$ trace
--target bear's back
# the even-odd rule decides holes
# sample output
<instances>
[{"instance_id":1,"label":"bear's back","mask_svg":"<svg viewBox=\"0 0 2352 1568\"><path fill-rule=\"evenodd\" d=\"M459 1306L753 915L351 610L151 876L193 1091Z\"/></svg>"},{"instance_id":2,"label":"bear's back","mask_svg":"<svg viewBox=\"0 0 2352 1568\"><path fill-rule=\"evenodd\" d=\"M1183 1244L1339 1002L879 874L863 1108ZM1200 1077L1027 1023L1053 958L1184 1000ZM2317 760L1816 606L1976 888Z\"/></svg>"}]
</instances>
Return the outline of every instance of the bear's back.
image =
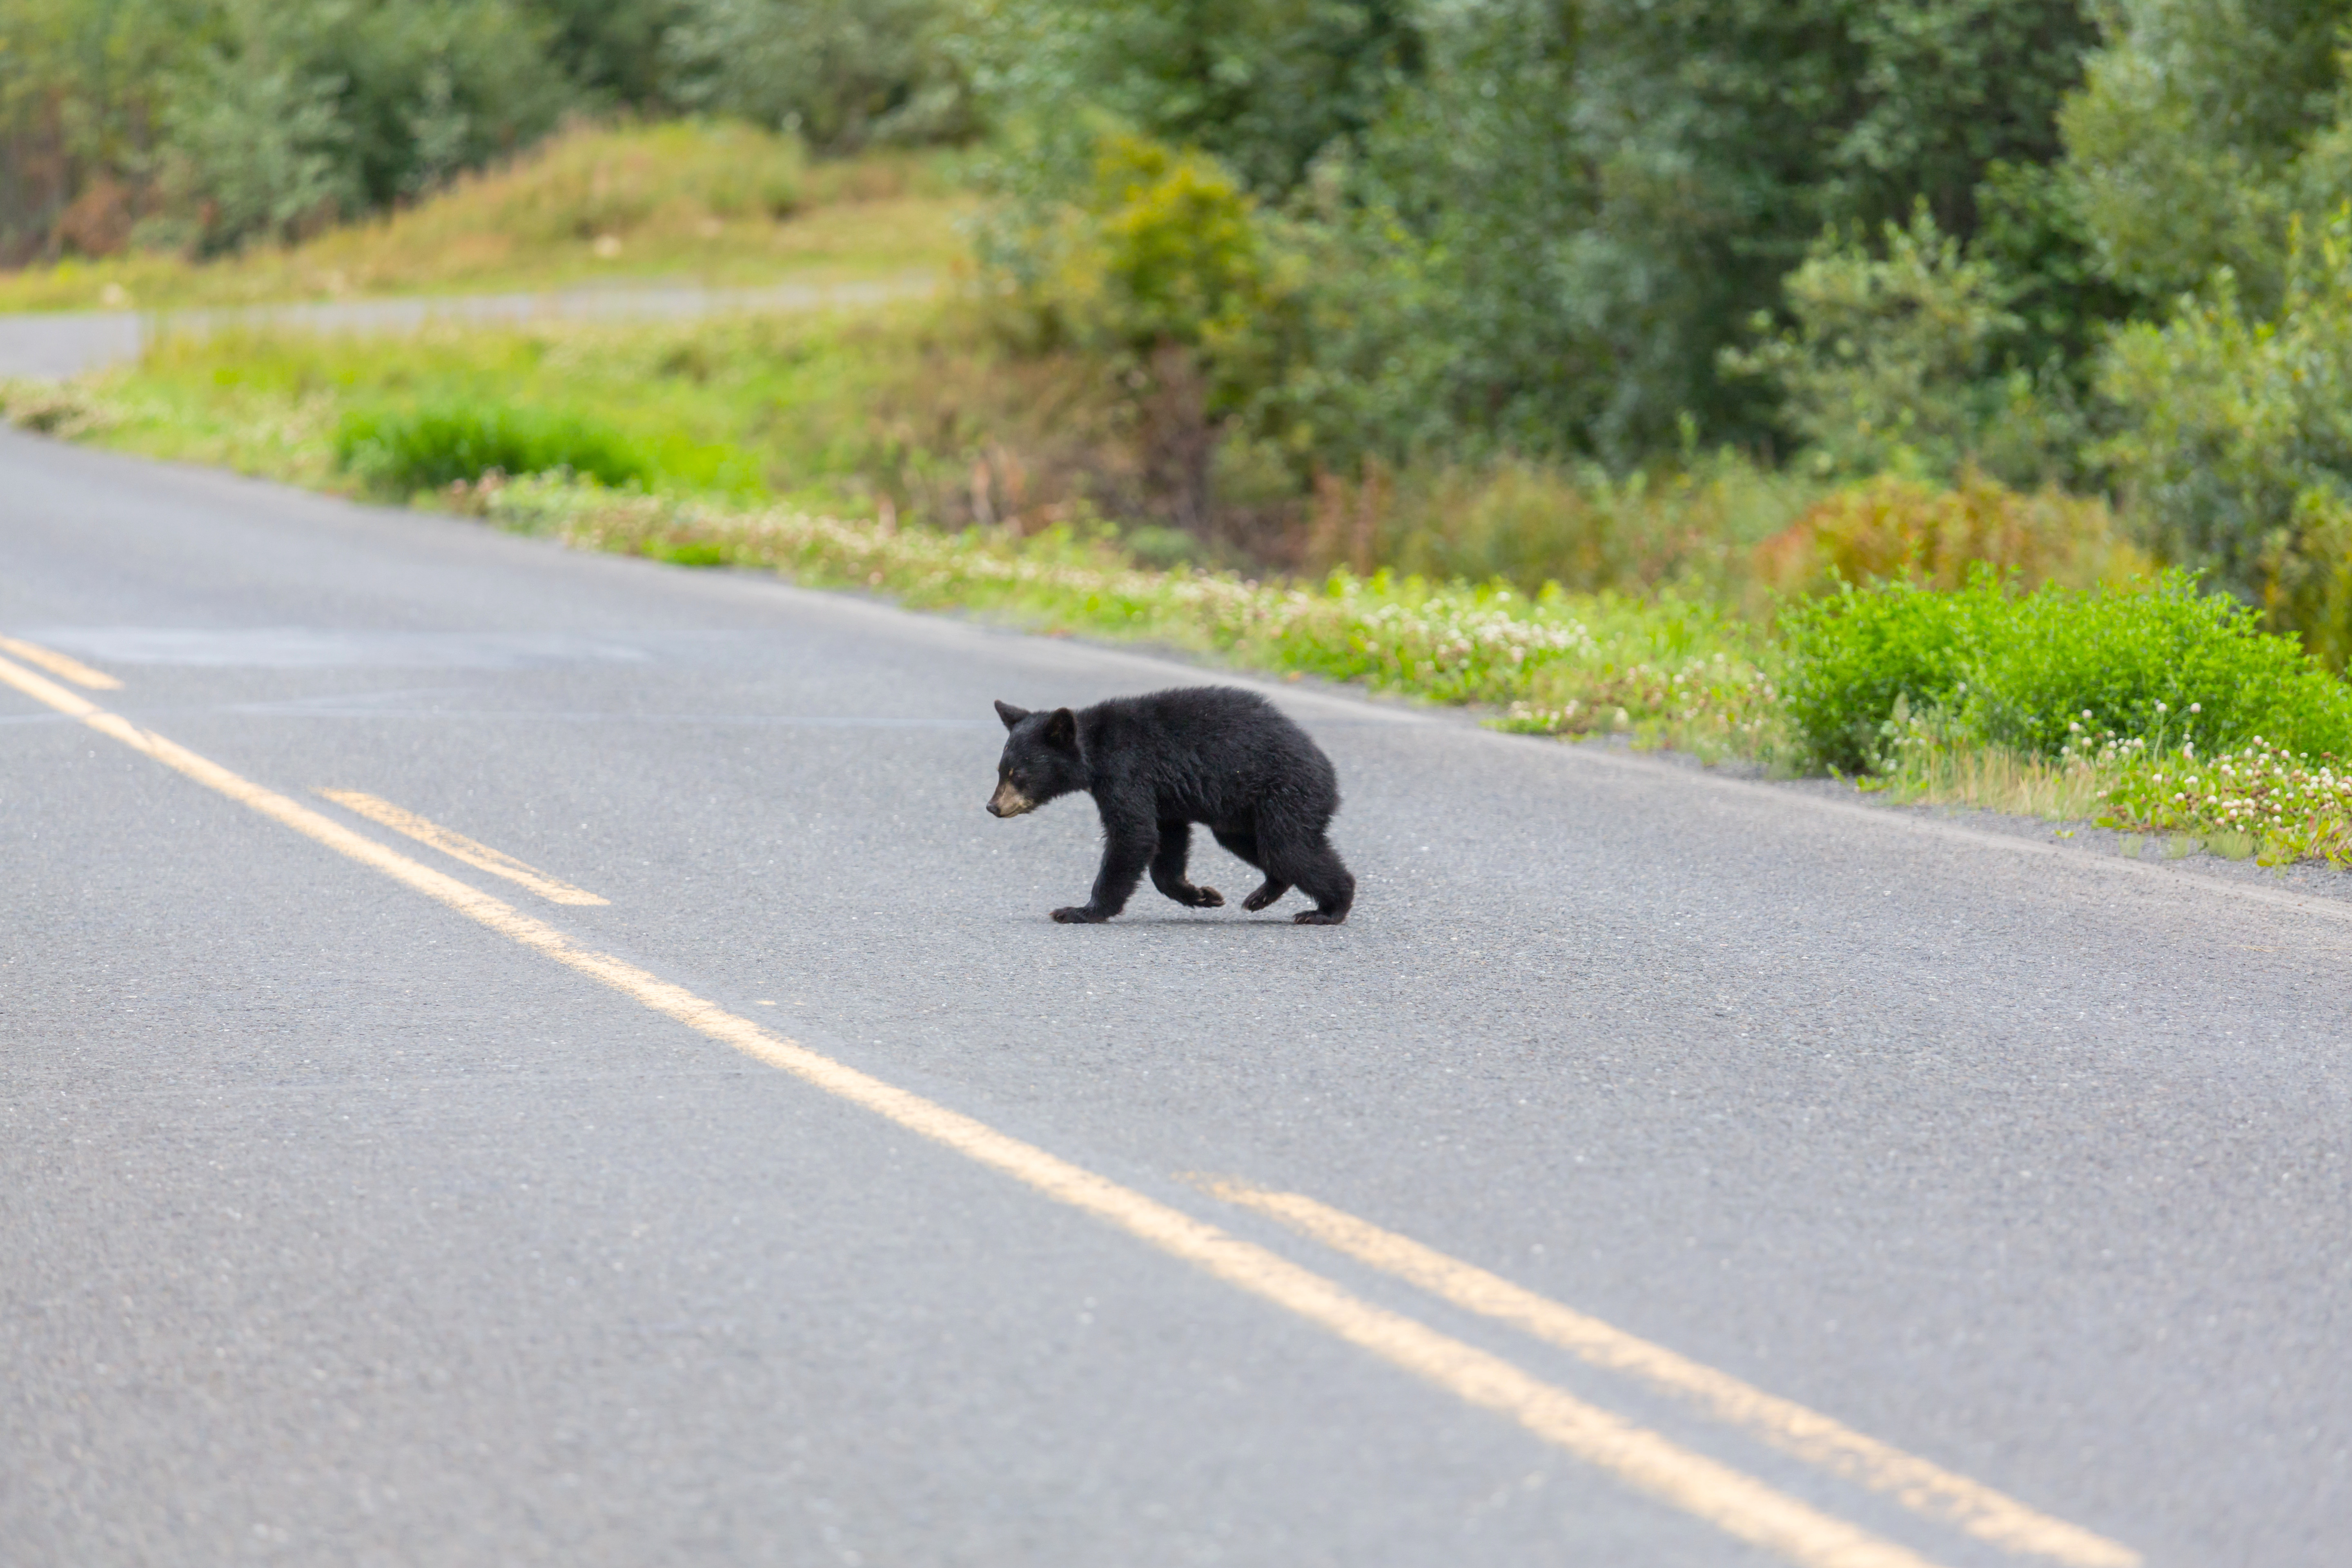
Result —
<instances>
[{"instance_id":1,"label":"bear's back","mask_svg":"<svg viewBox=\"0 0 2352 1568\"><path fill-rule=\"evenodd\" d=\"M1089 763L1099 777L1129 781L1150 790L1161 809L1208 822L1246 816L1259 804L1278 798L1294 806L1337 808L1336 776L1328 760L1305 731L1260 695L1233 688L1202 687L1170 689L1104 703L1087 716L1097 718Z\"/></svg>"}]
</instances>

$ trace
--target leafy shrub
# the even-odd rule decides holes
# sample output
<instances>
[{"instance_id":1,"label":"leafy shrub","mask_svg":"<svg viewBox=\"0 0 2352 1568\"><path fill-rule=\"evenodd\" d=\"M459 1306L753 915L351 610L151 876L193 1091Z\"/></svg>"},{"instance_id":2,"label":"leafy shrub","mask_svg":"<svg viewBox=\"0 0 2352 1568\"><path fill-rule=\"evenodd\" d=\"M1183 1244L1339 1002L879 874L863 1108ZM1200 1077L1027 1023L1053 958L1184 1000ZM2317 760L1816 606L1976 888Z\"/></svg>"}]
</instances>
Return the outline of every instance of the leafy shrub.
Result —
<instances>
[{"instance_id":1,"label":"leafy shrub","mask_svg":"<svg viewBox=\"0 0 2352 1568\"><path fill-rule=\"evenodd\" d=\"M2147 591L2074 591L2052 588L2007 603L1976 653L1969 707L1977 730L1989 741L2038 754L2055 755L2073 733L2112 731L2160 747L2186 742L2206 751L2244 743L2257 734L2300 750L2352 752L2352 689L2314 665L2293 640L2263 632L2254 614L2224 595L2200 595L2189 574L2174 571Z\"/></svg>"},{"instance_id":2,"label":"leafy shrub","mask_svg":"<svg viewBox=\"0 0 2352 1568\"><path fill-rule=\"evenodd\" d=\"M1859 773L1881 766L1883 730L1898 709L1955 706L1986 628L2005 607L1997 584L1983 574L1959 591L1935 591L1906 578L1862 590L1843 584L1835 595L1800 606L1782 617L1780 626L1788 664L1781 689L1790 723L1812 762L1833 769Z\"/></svg>"},{"instance_id":3,"label":"leafy shrub","mask_svg":"<svg viewBox=\"0 0 2352 1568\"><path fill-rule=\"evenodd\" d=\"M2153 563L2120 539L2105 501L2051 491L2023 494L1970 468L1948 489L1890 475L1837 491L1814 504L1794 524L1756 548L1752 566L1760 582L1781 592L1813 592L1840 580L1856 584L1906 577L1945 590L1961 586L1977 565L1987 566L2029 588L2050 581L2078 587L2135 576L2153 569Z\"/></svg>"},{"instance_id":4,"label":"leafy shrub","mask_svg":"<svg viewBox=\"0 0 2352 1568\"><path fill-rule=\"evenodd\" d=\"M2098 12L2108 36L2061 115L2067 152L2063 177L2112 279L2153 301L2202 286L2219 268L2229 267L2250 296L2266 307L2277 301L2284 237L2293 212L2332 206L2343 189L2341 165L2331 167L2326 142L2344 123L2341 4L2214 5L2211 0L2134 0ZM2306 198L2327 192L2324 207Z\"/></svg>"},{"instance_id":5,"label":"leafy shrub","mask_svg":"<svg viewBox=\"0 0 2352 1568\"><path fill-rule=\"evenodd\" d=\"M377 492L401 496L478 480L493 471L513 476L566 470L614 488L651 483L654 466L625 437L613 427L580 417L496 405L449 405L401 410L355 410L343 417L336 435L336 464Z\"/></svg>"},{"instance_id":6,"label":"leafy shrub","mask_svg":"<svg viewBox=\"0 0 2352 1568\"><path fill-rule=\"evenodd\" d=\"M1980 572L1966 587L1946 593L1900 580L1865 590L1852 589L1797 609L1782 621L1789 664L1784 688L1790 721L1813 760L1849 772L1882 767L1895 720L1909 711L1939 710L1970 739L2053 758L2086 733L2206 751L2240 744L2258 734L2302 751L2352 751L2352 690L2315 664L2290 640L2263 632L2253 613L2224 596L2199 595L2192 577L2178 571L2142 589L2078 591L2053 585L2011 598L1990 573Z\"/></svg>"},{"instance_id":7,"label":"leafy shrub","mask_svg":"<svg viewBox=\"0 0 2352 1568\"><path fill-rule=\"evenodd\" d=\"M1572 593L1640 592L1669 586L1710 602L1733 598L1746 574L1748 553L1756 542L1780 530L1818 492L1811 480L1770 472L1734 454L1696 455L1680 469L1615 477L1601 468L1506 457L1486 463L1412 464L1395 470L1369 460L1356 481L1323 473L1310 510L1301 564L1315 572L1343 564L1361 573L1385 564L1402 574L1474 582L1503 581L1531 594L1551 582Z\"/></svg>"},{"instance_id":8,"label":"leafy shrub","mask_svg":"<svg viewBox=\"0 0 2352 1568\"><path fill-rule=\"evenodd\" d=\"M193 42L179 68L167 73L159 118L165 142L158 160L163 186L183 216L202 216L205 248L217 251L257 238L298 235L331 217L382 209L531 141L552 128L578 94L544 51L539 20L518 0L451 0L437 5L226 5L167 21Z\"/></svg>"},{"instance_id":9,"label":"leafy shrub","mask_svg":"<svg viewBox=\"0 0 2352 1568\"><path fill-rule=\"evenodd\" d=\"M1963 258L1958 241L1941 232L1923 202L1907 228L1890 222L1883 227L1884 256L1874 253L1860 234L1822 236L1783 285L1795 326L1774 333L1769 314L1757 317L1760 340L1751 351L1726 351L1722 363L1727 374L1765 377L1779 385L1784 419L1808 444L1811 462L1823 474L1895 471L1948 475L1973 451L2000 399L2000 383L1990 379L1994 348L2022 325L2006 308L2008 289L1987 265Z\"/></svg>"},{"instance_id":10,"label":"leafy shrub","mask_svg":"<svg viewBox=\"0 0 2352 1568\"><path fill-rule=\"evenodd\" d=\"M2184 299L2168 322L2132 325L2116 337L2102 368L2102 390L2131 420L2106 448L2150 545L2170 561L2210 569L2221 584L2265 609L2276 627L2302 634L2307 645L2340 668L2352 645L2352 599L2329 585L2345 561L2345 515L2352 499L2352 205L2347 205L2317 237L2295 227L2285 267L2284 300L2273 314L2247 308L2231 273L2221 273L2208 297Z\"/></svg>"},{"instance_id":11,"label":"leafy shrub","mask_svg":"<svg viewBox=\"0 0 2352 1568\"><path fill-rule=\"evenodd\" d=\"M1013 332L1040 349L1071 344L1105 362L1129 397L1152 508L1176 525L1204 538L1211 531L1218 427L1279 373L1288 316L1275 256L1254 203L1231 173L1210 158L1111 129L1096 137L1089 183L1074 201L1046 199L1010 208L980 237L983 261L1002 280Z\"/></svg>"},{"instance_id":12,"label":"leafy shrub","mask_svg":"<svg viewBox=\"0 0 2352 1568\"><path fill-rule=\"evenodd\" d=\"M661 31L657 70L669 102L693 112L728 115L797 132L826 152L848 151L876 141L918 142L967 137L977 128L969 87L944 38L951 7L940 0L677 0L663 8L672 19Z\"/></svg>"},{"instance_id":13,"label":"leafy shrub","mask_svg":"<svg viewBox=\"0 0 2352 1568\"><path fill-rule=\"evenodd\" d=\"M1074 201L1017 210L982 237L984 258L1014 289L1043 339L1143 353L1162 342L1213 349L1249 334L1255 319L1269 306L1269 256L1254 203L1232 174L1209 157L1122 132L1108 132L1095 144L1087 185Z\"/></svg>"}]
</instances>

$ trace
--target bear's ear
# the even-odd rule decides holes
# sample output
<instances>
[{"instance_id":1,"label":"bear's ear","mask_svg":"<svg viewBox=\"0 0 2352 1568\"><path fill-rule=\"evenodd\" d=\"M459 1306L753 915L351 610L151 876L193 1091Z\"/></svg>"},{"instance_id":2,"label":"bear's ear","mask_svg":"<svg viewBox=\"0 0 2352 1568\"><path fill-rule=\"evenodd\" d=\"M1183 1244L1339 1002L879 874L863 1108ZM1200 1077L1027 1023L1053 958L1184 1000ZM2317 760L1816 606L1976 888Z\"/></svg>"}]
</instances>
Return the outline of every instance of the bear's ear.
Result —
<instances>
[{"instance_id":1,"label":"bear's ear","mask_svg":"<svg viewBox=\"0 0 2352 1568\"><path fill-rule=\"evenodd\" d=\"M994 704L995 710L1008 731L1012 730L1023 720L1029 716L1029 710L1015 707L998 700Z\"/></svg>"},{"instance_id":2,"label":"bear's ear","mask_svg":"<svg viewBox=\"0 0 2352 1568\"><path fill-rule=\"evenodd\" d=\"M1075 716L1071 710L1062 707L1049 716L1044 730L1043 738L1045 744L1052 747L1075 752L1076 748Z\"/></svg>"}]
</instances>

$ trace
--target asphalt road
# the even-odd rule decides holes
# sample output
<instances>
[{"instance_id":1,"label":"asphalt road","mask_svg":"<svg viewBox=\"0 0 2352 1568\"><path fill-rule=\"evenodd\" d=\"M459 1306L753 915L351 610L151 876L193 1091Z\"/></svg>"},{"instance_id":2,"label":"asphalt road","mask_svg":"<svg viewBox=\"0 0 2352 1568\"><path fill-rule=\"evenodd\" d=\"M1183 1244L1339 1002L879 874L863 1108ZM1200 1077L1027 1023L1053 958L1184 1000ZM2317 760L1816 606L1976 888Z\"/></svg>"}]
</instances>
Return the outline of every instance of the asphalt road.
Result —
<instances>
[{"instance_id":1,"label":"asphalt road","mask_svg":"<svg viewBox=\"0 0 2352 1568\"><path fill-rule=\"evenodd\" d=\"M1796 791L1479 731L1456 719L1295 686L1274 690L1338 762L1348 801L1333 835L1361 882L1345 927L1178 908L1145 889L1119 922L1053 925L1091 877L1097 830L1083 799L1007 823L983 813L1001 734L989 702L1068 703L1202 679L1181 665L721 574L606 557L0 434L0 634L48 657L0 695L0 1552L6 1563L1487 1564L2014 1563L2340 1564L2352 1540L2352 984L2346 907L1915 826ZM607 901L558 903L318 792L361 792ZM1195 877L1237 896L1249 875L1202 840Z\"/></svg>"},{"instance_id":2,"label":"asphalt road","mask_svg":"<svg viewBox=\"0 0 2352 1568\"><path fill-rule=\"evenodd\" d=\"M795 283L732 287L654 283L489 294L361 299L143 312L127 310L35 313L0 313L0 378L59 379L137 359L147 345L164 336L205 336L223 331L268 326L309 331L358 334L406 333L436 322L521 323L550 320L677 321L733 311L797 311L865 307L929 295L936 282L922 274L828 284Z\"/></svg>"}]
</instances>

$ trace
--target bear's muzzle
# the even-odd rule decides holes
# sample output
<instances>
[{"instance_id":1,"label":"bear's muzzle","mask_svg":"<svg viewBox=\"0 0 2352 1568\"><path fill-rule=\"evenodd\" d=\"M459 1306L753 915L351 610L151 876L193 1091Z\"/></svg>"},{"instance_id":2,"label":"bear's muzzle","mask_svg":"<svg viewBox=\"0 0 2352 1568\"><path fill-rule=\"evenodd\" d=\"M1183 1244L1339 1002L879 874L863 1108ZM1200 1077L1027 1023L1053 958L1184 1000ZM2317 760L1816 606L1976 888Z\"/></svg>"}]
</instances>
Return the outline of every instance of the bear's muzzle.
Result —
<instances>
[{"instance_id":1,"label":"bear's muzzle","mask_svg":"<svg viewBox=\"0 0 2352 1568\"><path fill-rule=\"evenodd\" d=\"M1035 809L1038 803L1025 796L1008 781L1002 781L985 807L991 814L1001 818L1015 816Z\"/></svg>"}]
</instances>

